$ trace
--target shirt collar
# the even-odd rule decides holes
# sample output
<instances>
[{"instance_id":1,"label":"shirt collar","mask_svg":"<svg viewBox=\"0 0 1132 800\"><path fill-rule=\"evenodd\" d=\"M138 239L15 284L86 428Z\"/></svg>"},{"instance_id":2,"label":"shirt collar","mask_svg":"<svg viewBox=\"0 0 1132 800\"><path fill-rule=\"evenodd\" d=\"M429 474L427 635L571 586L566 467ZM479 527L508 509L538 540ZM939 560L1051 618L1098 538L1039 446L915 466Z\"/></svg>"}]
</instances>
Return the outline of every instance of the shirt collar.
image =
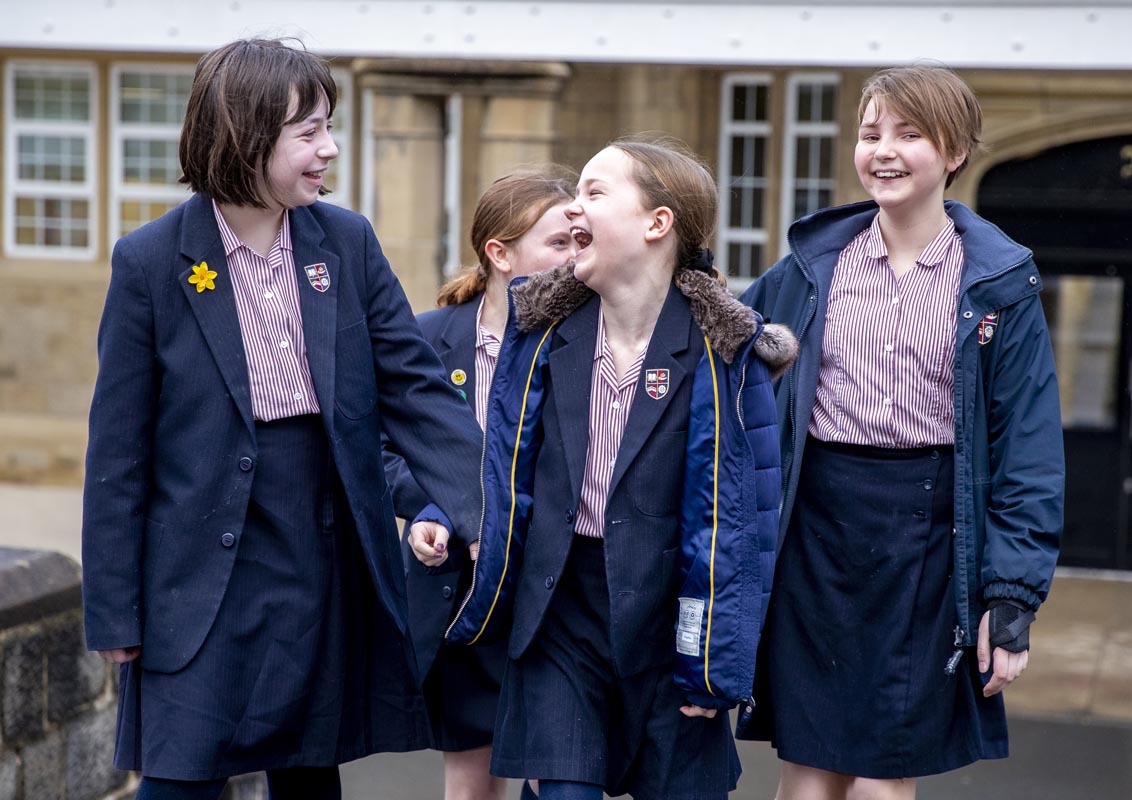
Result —
<instances>
[{"instance_id":1,"label":"shirt collar","mask_svg":"<svg viewBox=\"0 0 1132 800\"><path fill-rule=\"evenodd\" d=\"M501 346L501 339L481 325L481 319L486 299L486 292L485 292L477 309L476 318L476 341L475 346L477 350L484 348L490 356L497 357Z\"/></svg>"},{"instance_id":2,"label":"shirt collar","mask_svg":"<svg viewBox=\"0 0 1132 800\"><path fill-rule=\"evenodd\" d=\"M241 247L247 247L238 237L228 224L222 213L218 203L213 198L212 203L215 217L219 227L226 258L230 256ZM283 221L278 235L272 248L278 247L287 251L292 251L291 237L289 231L289 210L284 210Z\"/></svg>"},{"instance_id":3,"label":"shirt collar","mask_svg":"<svg viewBox=\"0 0 1132 800\"><path fill-rule=\"evenodd\" d=\"M945 225L915 260L918 265L931 268L942 264L958 235L953 221L948 217ZM882 237L879 220L879 214L877 214L868 230L865 246L865 255L872 259L887 259L888 255L887 247Z\"/></svg>"}]
</instances>

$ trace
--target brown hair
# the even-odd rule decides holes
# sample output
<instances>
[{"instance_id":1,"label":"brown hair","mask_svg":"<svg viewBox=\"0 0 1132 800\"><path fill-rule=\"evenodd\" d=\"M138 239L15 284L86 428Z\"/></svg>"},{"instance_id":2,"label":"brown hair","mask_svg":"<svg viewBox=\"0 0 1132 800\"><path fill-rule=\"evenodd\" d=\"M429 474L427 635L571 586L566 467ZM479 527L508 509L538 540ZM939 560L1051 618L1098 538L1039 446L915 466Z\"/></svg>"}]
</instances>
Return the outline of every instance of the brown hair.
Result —
<instances>
[{"instance_id":1,"label":"brown hair","mask_svg":"<svg viewBox=\"0 0 1132 800\"><path fill-rule=\"evenodd\" d=\"M179 156L183 174L179 181L223 204L266 208L261 192L261 180L283 127L308 116L325 95L331 115L336 105L337 89L326 60L305 50L300 42L281 39L237 40L204 55L197 64L179 144ZM295 113L288 115L293 97L298 99Z\"/></svg>"},{"instance_id":2,"label":"brown hair","mask_svg":"<svg viewBox=\"0 0 1132 800\"><path fill-rule=\"evenodd\" d=\"M883 102L890 111L918 128L947 160L965 155L963 163L947 177L946 186L950 185L966 167L971 156L978 152L981 144L982 112L974 92L954 71L942 65L921 64L881 70L870 77L864 84L858 110L859 123L863 123L865 113L870 101L876 100L878 107Z\"/></svg>"},{"instance_id":3,"label":"brown hair","mask_svg":"<svg viewBox=\"0 0 1132 800\"><path fill-rule=\"evenodd\" d=\"M486 245L492 238L506 245L520 238L535 225L551 207L574 199L577 175L563 166L551 165L523 168L495 180L482 195L475 211L469 240L478 257L478 264L464 269L440 289L437 306L455 305L466 302L485 290L492 266L486 254Z\"/></svg>"},{"instance_id":4,"label":"brown hair","mask_svg":"<svg viewBox=\"0 0 1132 800\"><path fill-rule=\"evenodd\" d=\"M682 141L666 135L637 134L612 141L611 145L628 155L634 162L632 176L641 192L646 206L650 208L666 206L674 213L674 230L677 238L676 271L689 267L696 259L701 250L707 247L715 231L718 204L717 187L709 169ZM717 270L711 269L713 276L724 285L726 280Z\"/></svg>"}]
</instances>

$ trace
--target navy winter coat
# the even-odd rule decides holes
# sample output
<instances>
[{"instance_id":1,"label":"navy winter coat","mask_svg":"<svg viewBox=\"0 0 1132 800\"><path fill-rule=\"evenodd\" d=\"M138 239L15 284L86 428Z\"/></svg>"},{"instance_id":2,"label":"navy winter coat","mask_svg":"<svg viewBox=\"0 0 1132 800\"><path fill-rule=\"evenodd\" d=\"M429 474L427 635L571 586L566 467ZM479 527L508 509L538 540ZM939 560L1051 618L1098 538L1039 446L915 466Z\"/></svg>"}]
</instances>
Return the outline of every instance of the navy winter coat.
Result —
<instances>
[{"instance_id":1,"label":"navy winter coat","mask_svg":"<svg viewBox=\"0 0 1132 800\"><path fill-rule=\"evenodd\" d=\"M706 707L730 707L750 695L758 641L772 580L781 478L770 368L783 369L793 356L794 339L781 325L768 327L704 273L682 272L667 298L651 340L613 476L605 512L606 568L611 590L612 648L617 673L626 677L675 657L677 681L691 701ZM587 449L590 387L599 301L567 268L541 274L512 289L512 309L495 374L488 414L484 474L486 508L473 584L448 632L448 641L474 643L511 629L509 656L518 659L536 636L569 552Z\"/></svg>"},{"instance_id":2,"label":"navy winter coat","mask_svg":"<svg viewBox=\"0 0 1132 800\"><path fill-rule=\"evenodd\" d=\"M1063 522L1064 462L1058 391L1051 344L1039 296L1041 282L1031 253L961 203L948 201L945 207L963 241L964 261L958 299L955 368L954 592L957 616L957 644L973 645L986 600L1011 597L1036 608L1048 596ZM797 490L807 429L815 398L828 297L838 256L853 238L870 225L879 208L866 202L819 211L792 224L789 234L791 252L748 289L741 298L768 319L790 326L802 341L798 359L776 388L785 486L779 538L788 527Z\"/></svg>"}]
</instances>

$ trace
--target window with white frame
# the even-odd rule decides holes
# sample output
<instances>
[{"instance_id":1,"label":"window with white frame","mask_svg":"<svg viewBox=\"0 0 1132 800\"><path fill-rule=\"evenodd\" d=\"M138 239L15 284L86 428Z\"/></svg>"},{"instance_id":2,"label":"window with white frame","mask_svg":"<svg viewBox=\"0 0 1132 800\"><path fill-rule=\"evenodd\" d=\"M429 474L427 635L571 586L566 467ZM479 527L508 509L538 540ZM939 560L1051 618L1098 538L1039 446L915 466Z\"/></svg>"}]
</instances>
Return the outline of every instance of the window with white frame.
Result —
<instances>
[{"instance_id":1,"label":"window with white frame","mask_svg":"<svg viewBox=\"0 0 1132 800\"><path fill-rule=\"evenodd\" d=\"M12 256L90 258L95 254L96 240L96 74L93 65L77 63L10 61L5 68L4 150L5 154L4 209L5 253Z\"/></svg>"},{"instance_id":2,"label":"window with white frame","mask_svg":"<svg viewBox=\"0 0 1132 800\"><path fill-rule=\"evenodd\" d=\"M762 268L767 238L766 220L769 160L771 80L768 75L729 75L724 78L720 149L720 214L718 268L739 288L757 276Z\"/></svg>"},{"instance_id":3,"label":"window with white frame","mask_svg":"<svg viewBox=\"0 0 1132 800\"><path fill-rule=\"evenodd\" d=\"M791 74L787 80L785 127L783 139L783 178L781 196L781 223L780 250L784 256L788 251L787 230L794 220L832 204L836 183L834 154L838 136L837 111L838 76L834 74Z\"/></svg>"},{"instance_id":4,"label":"window with white frame","mask_svg":"<svg viewBox=\"0 0 1132 800\"><path fill-rule=\"evenodd\" d=\"M115 65L111 71L111 106L112 110L110 163L111 181L109 241L112 242L160 216L186 199L188 191L187 186L177 183L181 173L178 151L178 143L193 76L193 67L138 65Z\"/></svg>"}]
</instances>

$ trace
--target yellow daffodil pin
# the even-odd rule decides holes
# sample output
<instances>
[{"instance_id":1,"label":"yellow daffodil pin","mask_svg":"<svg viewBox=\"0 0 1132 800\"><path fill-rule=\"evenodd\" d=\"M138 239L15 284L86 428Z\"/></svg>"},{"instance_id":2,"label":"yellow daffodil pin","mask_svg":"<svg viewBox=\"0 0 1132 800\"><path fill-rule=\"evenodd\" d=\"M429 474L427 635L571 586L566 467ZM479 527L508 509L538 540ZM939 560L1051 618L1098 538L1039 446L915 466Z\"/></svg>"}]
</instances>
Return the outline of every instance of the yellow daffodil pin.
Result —
<instances>
[{"instance_id":1,"label":"yellow daffodil pin","mask_svg":"<svg viewBox=\"0 0 1132 800\"><path fill-rule=\"evenodd\" d=\"M200 293L206 290L215 290L215 285L214 280L219 273L208 268L207 262L202 261L199 265L192 266L193 275L188 278L188 282L196 286L196 291Z\"/></svg>"}]
</instances>

